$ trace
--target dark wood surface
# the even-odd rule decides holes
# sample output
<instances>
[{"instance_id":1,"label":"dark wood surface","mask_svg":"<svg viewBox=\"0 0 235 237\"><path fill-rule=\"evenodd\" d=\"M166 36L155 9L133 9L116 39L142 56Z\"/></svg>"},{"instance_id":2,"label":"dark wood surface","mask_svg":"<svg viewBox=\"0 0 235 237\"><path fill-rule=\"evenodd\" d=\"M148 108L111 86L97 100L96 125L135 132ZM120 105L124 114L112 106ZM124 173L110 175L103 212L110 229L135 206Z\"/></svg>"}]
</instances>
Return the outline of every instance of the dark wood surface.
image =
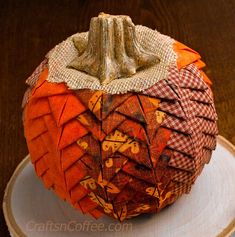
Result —
<instances>
[{"instance_id":1,"label":"dark wood surface","mask_svg":"<svg viewBox=\"0 0 235 237\"><path fill-rule=\"evenodd\" d=\"M79 31L88 31L90 18L103 11L112 14L125 14L130 15L135 24L142 24L168 35L199 51L207 65L206 72L213 82L213 87L217 111L219 116L219 132L235 145L235 16L235 0L198 0L194 1L184 0L127 0L69 0L57 1L21 0L9 1L0 0L0 114L0 202L2 203L4 189L17 164L27 155L27 148L24 138L21 117L21 100L26 87L24 82L50 49L67 37ZM1 212L0 221L0 236L8 237L7 229Z\"/></svg>"}]
</instances>

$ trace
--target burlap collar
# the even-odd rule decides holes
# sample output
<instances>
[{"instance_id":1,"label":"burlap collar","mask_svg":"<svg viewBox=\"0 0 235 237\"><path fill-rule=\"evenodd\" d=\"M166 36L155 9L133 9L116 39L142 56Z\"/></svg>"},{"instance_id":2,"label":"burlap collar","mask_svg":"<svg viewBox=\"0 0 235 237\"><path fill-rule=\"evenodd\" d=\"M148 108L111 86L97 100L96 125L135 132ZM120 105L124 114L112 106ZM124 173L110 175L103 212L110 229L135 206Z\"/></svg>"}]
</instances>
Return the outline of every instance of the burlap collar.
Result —
<instances>
[{"instance_id":1,"label":"burlap collar","mask_svg":"<svg viewBox=\"0 0 235 237\"><path fill-rule=\"evenodd\" d=\"M177 56L173 49L174 39L162 34L155 30L139 25L140 26L136 26L136 34L139 41L148 49L156 53L160 59L160 63L138 72L134 75L130 77L125 77L117 79L106 85L101 85L98 79L85 73L66 67L77 55L77 50L74 45L73 41L73 37L81 37L86 40L89 32L74 34L59 44L50 52L48 65L49 69L48 81L56 83L65 82L70 89L86 89L101 90L111 94L125 93L131 91L139 92L150 87L159 81L159 80L166 79L168 75L169 67L176 65Z\"/></svg>"}]
</instances>

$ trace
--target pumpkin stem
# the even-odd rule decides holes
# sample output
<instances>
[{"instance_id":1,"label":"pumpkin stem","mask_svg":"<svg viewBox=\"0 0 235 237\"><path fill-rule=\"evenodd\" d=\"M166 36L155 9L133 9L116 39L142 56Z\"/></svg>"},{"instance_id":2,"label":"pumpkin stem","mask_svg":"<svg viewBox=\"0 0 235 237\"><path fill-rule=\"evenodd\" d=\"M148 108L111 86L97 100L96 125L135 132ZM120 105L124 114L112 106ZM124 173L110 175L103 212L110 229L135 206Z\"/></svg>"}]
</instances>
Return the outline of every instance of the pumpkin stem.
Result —
<instances>
[{"instance_id":1,"label":"pumpkin stem","mask_svg":"<svg viewBox=\"0 0 235 237\"><path fill-rule=\"evenodd\" d=\"M123 15L117 16L101 13L98 17L94 17L91 19L88 39L85 50L72 61L69 65L69 67L85 72L100 79L100 84L108 84L113 80L121 77L134 75L138 69L149 66L159 62L158 57L153 53L146 50L138 41L135 32L135 26L129 16L125 16ZM84 49L84 39L82 42L81 38L74 38L74 44L80 53L82 47Z\"/></svg>"}]
</instances>

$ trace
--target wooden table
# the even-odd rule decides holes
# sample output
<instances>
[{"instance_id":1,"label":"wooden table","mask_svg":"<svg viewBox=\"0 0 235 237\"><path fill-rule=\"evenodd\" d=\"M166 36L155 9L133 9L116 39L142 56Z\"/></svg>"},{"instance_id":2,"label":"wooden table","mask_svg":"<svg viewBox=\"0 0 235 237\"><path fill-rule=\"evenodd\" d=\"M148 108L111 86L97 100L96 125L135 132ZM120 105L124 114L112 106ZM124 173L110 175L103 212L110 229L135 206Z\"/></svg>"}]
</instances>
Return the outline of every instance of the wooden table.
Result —
<instances>
[{"instance_id":1,"label":"wooden table","mask_svg":"<svg viewBox=\"0 0 235 237\"><path fill-rule=\"evenodd\" d=\"M8 180L16 166L27 154L27 148L24 138L21 117L21 99L26 88L24 81L41 61L46 53L55 45L76 32L88 30L90 18L103 11L112 14L125 14L130 15L134 23L148 26L172 37L200 52L207 65L206 72L214 83L213 87L217 111L219 116L219 125L220 133L235 144L235 26L235 0L199 0L195 1L181 0L117 0L76 0L46 1L40 0L29 1L6 0L0 2L0 48L1 52L0 65L0 170L0 202L2 202L3 192ZM0 217L0 234L5 237L9 236L2 213Z\"/></svg>"}]
</instances>

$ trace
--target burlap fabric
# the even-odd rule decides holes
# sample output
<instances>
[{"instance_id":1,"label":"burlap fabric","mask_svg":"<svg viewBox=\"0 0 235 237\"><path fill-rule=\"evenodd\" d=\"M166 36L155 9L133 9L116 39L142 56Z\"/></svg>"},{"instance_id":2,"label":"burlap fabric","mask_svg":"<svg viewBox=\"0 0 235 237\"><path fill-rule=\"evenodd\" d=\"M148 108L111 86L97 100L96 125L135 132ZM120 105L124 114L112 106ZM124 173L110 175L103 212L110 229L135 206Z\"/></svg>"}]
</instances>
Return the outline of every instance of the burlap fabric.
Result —
<instances>
[{"instance_id":1,"label":"burlap fabric","mask_svg":"<svg viewBox=\"0 0 235 237\"><path fill-rule=\"evenodd\" d=\"M65 82L70 89L85 89L87 88L95 90L102 90L108 93L113 94L125 93L129 91L134 91L139 92L150 87L160 80L167 78L169 69L173 64L175 67L177 56L173 49L174 40L168 36L161 34L157 30L152 30L147 27L141 26L136 26L136 36L140 43L147 49L155 53L160 59L160 63L148 68L138 71L134 76L120 78L113 81L106 85L101 85L98 78L89 75L83 72L73 69L67 67L70 62L77 56L78 52L73 43L73 37L80 37L87 40L88 36L88 32L78 33L71 36L61 43L59 44L50 52L48 65L49 69L49 74L47 80L50 82L58 83Z\"/></svg>"}]
</instances>

